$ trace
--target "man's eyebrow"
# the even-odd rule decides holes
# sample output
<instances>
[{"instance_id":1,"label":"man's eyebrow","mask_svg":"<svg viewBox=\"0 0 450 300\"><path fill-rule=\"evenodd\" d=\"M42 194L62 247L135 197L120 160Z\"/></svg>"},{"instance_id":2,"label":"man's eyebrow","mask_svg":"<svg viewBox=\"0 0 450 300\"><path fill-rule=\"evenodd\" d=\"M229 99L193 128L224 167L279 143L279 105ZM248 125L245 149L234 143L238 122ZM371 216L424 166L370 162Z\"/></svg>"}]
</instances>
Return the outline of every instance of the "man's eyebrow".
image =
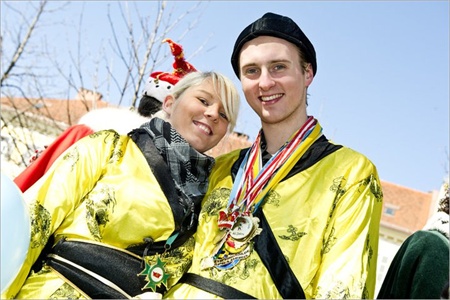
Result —
<instances>
[{"instance_id":1,"label":"man's eyebrow","mask_svg":"<svg viewBox=\"0 0 450 300\"><path fill-rule=\"evenodd\" d=\"M269 64L280 63L291 63L291 60L283 59L277 59L269 61ZM249 63L244 65L243 64L242 68L254 66L258 66L258 64L256 63Z\"/></svg>"}]
</instances>

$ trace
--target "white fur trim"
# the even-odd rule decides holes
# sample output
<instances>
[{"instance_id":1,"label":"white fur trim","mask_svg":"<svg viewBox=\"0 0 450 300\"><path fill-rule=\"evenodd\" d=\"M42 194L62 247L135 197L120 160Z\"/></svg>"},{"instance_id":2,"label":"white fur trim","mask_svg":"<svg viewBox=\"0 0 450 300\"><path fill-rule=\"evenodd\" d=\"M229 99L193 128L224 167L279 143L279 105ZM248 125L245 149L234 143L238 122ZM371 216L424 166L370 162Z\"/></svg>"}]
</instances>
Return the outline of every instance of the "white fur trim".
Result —
<instances>
[{"instance_id":1,"label":"white fur trim","mask_svg":"<svg viewBox=\"0 0 450 300\"><path fill-rule=\"evenodd\" d=\"M143 123L148 122L150 118L146 118L140 115L136 112L128 109L120 108L107 107L90 111L81 117L78 124L83 124L89 127L95 131L105 130L112 129L116 131L120 134L125 135L133 129L140 127Z\"/></svg>"},{"instance_id":2,"label":"white fur trim","mask_svg":"<svg viewBox=\"0 0 450 300\"><path fill-rule=\"evenodd\" d=\"M448 238L449 238L449 221L450 219L449 214L446 213L441 211L436 213L431 217L429 219L423 229L424 230L437 230L442 233Z\"/></svg>"},{"instance_id":3,"label":"white fur trim","mask_svg":"<svg viewBox=\"0 0 450 300\"><path fill-rule=\"evenodd\" d=\"M156 84L154 78L150 77L149 77L146 83L144 88L143 95L145 95L153 97L160 101L162 103L167 95L168 95L173 88L173 85L168 82L164 81L160 79L158 80L158 84Z\"/></svg>"}]
</instances>

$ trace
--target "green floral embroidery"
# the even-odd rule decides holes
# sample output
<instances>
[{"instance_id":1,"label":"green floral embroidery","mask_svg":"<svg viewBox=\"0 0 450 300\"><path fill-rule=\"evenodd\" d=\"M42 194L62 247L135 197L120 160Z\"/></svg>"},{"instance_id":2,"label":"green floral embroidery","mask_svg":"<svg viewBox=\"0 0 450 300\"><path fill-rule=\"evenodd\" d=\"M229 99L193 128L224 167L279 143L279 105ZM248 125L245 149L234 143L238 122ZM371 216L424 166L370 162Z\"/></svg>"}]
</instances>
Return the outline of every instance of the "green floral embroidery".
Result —
<instances>
[{"instance_id":1,"label":"green floral embroidery","mask_svg":"<svg viewBox=\"0 0 450 300\"><path fill-rule=\"evenodd\" d=\"M292 225L289 225L287 231L289 235L280 235L279 237L284 240L296 241L307 234L306 232L297 232L298 229Z\"/></svg>"},{"instance_id":2,"label":"green floral embroidery","mask_svg":"<svg viewBox=\"0 0 450 300\"><path fill-rule=\"evenodd\" d=\"M371 175L372 179L371 181L370 190L377 200L377 202L382 202L383 196L382 188L379 182L375 178L373 175Z\"/></svg>"},{"instance_id":3,"label":"green floral embroidery","mask_svg":"<svg viewBox=\"0 0 450 300\"><path fill-rule=\"evenodd\" d=\"M365 283L363 288L362 295L362 299L369 299L369 293L366 285Z\"/></svg>"},{"instance_id":4,"label":"green floral embroidery","mask_svg":"<svg viewBox=\"0 0 450 300\"><path fill-rule=\"evenodd\" d=\"M274 205L275 207L279 207L280 205L280 201L281 197L276 191L272 190L268 192L268 193L265 197L264 201L264 205Z\"/></svg>"},{"instance_id":5,"label":"green floral embroidery","mask_svg":"<svg viewBox=\"0 0 450 300\"><path fill-rule=\"evenodd\" d=\"M205 220L205 222L210 222L212 216L217 216L220 210L224 208L226 205L230 196L231 189L225 188L220 188L212 191L207 198L202 207L201 218Z\"/></svg>"},{"instance_id":6,"label":"green floral embroidery","mask_svg":"<svg viewBox=\"0 0 450 300\"><path fill-rule=\"evenodd\" d=\"M341 176L334 179L333 182L332 186L330 187L330 191L335 192L335 197L333 202L331 212L330 210L329 218L331 218L333 214L337 204L340 198L345 194L346 190L345 188L346 180L343 176Z\"/></svg>"},{"instance_id":7,"label":"green floral embroidery","mask_svg":"<svg viewBox=\"0 0 450 300\"><path fill-rule=\"evenodd\" d=\"M212 267L209 271L209 277L215 280L227 285L231 285L235 284L239 280L244 280L249 279L251 274L254 274L256 267L260 262L255 259L247 258L249 259L242 260L234 267L225 271L222 271Z\"/></svg>"},{"instance_id":8,"label":"green floral embroidery","mask_svg":"<svg viewBox=\"0 0 450 300\"><path fill-rule=\"evenodd\" d=\"M312 298L317 299L368 299L368 292L365 284L361 280L356 283L353 294L351 293L351 289L345 284L341 281L336 281L331 289L327 285L326 287L318 286L315 293L312 296Z\"/></svg>"},{"instance_id":9,"label":"green floral embroidery","mask_svg":"<svg viewBox=\"0 0 450 300\"><path fill-rule=\"evenodd\" d=\"M172 276L172 280L176 278L178 279L182 277L182 276L188 269L190 267L194 249L195 239L191 236L183 245L177 248L166 253L166 261L168 262L167 267L168 271ZM170 282L173 286L176 282ZM168 289L172 286L169 284Z\"/></svg>"},{"instance_id":10,"label":"green floral embroidery","mask_svg":"<svg viewBox=\"0 0 450 300\"><path fill-rule=\"evenodd\" d=\"M110 155L110 159L109 163L113 163L116 162L122 158L124 154L122 149L123 145L123 142L120 142L120 134L113 130L102 130L89 135L89 137L94 139L99 137L104 136L103 141L104 145L105 144L109 143L109 139L112 139L112 149L113 149Z\"/></svg>"},{"instance_id":11,"label":"green floral embroidery","mask_svg":"<svg viewBox=\"0 0 450 300\"><path fill-rule=\"evenodd\" d=\"M63 160L67 162L70 166L72 172L77 162L79 161L80 157L79 151L78 147L71 148L73 149L67 151L63 156Z\"/></svg>"},{"instance_id":12,"label":"green floral embroidery","mask_svg":"<svg viewBox=\"0 0 450 300\"><path fill-rule=\"evenodd\" d=\"M368 253L368 266L370 266L370 263L373 257L373 254L374 252L371 246L370 241L370 235L368 234L366 238L366 245L365 249Z\"/></svg>"},{"instance_id":13,"label":"green floral embroidery","mask_svg":"<svg viewBox=\"0 0 450 300\"><path fill-rule=\"evenodd\" d=\"M335 229L336 228L332 227L331 232L327 239L325 240L324 241L323 246L321 250L321 255L323 255L329 252L336 242L337 238L335 236Z\"/></svg>"},{"instance_id":14,"label":"green floral embroidery","mask_svg":"<svg viewBox=\"0 0 450 300\"><path fill-rule=\"evenodd\" d=\"M50 236L51 216L49 212L43 206L36 202L32 202L34 203L30 208L31 232L31 238L30 242L31 244L31 248L36 248L42 246L46 244Z\"/></svg>"},{"instance_id":15,"label":"green floral embroidery","mask_svg":"<svg viewBox=\"0 0 450 300\"><path fill-rule=\"evenodd\" d=\"M105 186L99 189L95 189L90 193L86 197L83 201L86 205L86 219L87 225L92 235L97 241L101 241L102 237L101 235L100 226L106 225L109 221L109 216L110 212L114 212L114 208L116 204L115 193L114 188L107 186Z\"/></svg>"},{"instance_id":16,"label":"green floral embroidery","mask_svg":"<svg viewBox=\"0 0 450 300\"><path fill-rule=\"evenodd\" d=\"M360 187L361 187L365 188L367 185L371 185L369 187L371 192L374 196L376 198L377 202L382 202L383 195L381 185L373 174L371 174L366 178L359 182Z\"/></svg>"},{"instance_id":17,"label":"green floral embroidery","mask_svg":"<svg viewBox=\"0 0 450 300\"><path fill-rule=\"evenodd\" d=\"M339 281L340 282L337 282L333 289L330 290L326 293L325 298L328 299L347 299L351 298L349 287L346 286L343 282Z\"/></svg>"},{"instance_id":18,"label":"green floral embroidery","mask_svg":"<svg viewBox=\"0 0 450 300\"><path fill-rule=\"evenodd\" d=\"M119 142L118 144L119 138L121 136L117 135L115 140L114 141L114 147L112 152L111 155L109 163L115 163L119 161L124 155L124 153L122 149L123 145L123 142Z\"/></svg>"},{"instance_id":19,"label":"green floral embroidery","mask_svg":"<svg viewBox=\"0 0 450 300\"><path fill-rule=\"evenodd\" d=\"M75 289L67 283L64 283L61 287L56 290L49 298L50 299L84 299L85 297L83 296Z\"/></svg>"}]
</instances>

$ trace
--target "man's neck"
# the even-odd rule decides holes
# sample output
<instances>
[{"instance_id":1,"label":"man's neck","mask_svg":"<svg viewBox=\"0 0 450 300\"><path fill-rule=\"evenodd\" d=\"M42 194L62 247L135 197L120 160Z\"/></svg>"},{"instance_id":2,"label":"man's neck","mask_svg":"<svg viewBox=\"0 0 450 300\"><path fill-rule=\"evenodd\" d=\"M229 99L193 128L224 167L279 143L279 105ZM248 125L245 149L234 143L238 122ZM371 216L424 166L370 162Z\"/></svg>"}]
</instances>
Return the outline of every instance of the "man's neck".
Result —
<instances>
[{"instance_id":1,"label":"man's neck","mask_svg":"<svg viewBox=\"0 0 450 300\"><path fill-rule=\"evenodd\" d=\"M279 123L275 124L262 123L262 127L264 134L267 148L266 149L270 154L274 154L288 141L292 134L302 127L305 123L307 119L306 114L302 120L294 122L290 122L293 124L290 124L287 122L283 124Z\"/></svg>"}]
</instances>

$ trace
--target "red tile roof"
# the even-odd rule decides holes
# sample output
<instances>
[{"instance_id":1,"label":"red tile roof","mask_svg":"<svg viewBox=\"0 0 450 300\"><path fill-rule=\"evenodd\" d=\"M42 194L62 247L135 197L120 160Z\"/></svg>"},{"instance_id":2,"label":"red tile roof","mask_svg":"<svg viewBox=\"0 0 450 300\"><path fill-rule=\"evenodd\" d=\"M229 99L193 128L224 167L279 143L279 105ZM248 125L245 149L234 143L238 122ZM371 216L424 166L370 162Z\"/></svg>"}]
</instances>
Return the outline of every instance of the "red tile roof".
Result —
<instances>
[{"instance_id":1,"label":"red tile roof","mask_svg":"<svg viewBox=\"0 0 450 300\"><path fill-rule=\"evenodd\" d=\"M1 104L17 110L19 112L27 112L40 115L59 122L62 122L70 126L76 124L81 116L93 109L111 106L109 103L102 100L88 100L81 98L63 101L59 99L38 99L16 98L0 97Z\"/></svg>"},{"instance_id":2,"label":"red tile roof","mask_svg":"<svg viewBox=\"0 0 450 300\"><path fill-rule=\"evenodd\" d=\"M433 197L433 193L427 193L419 191L384 181L381 182L384 197L383 204L383 212L381 222L383 225L394 228L409 233L422 229L426 223L429 216L432 205ZM393 215L388 214L387 210L393 213Z\"/></svg>"}]
</instances>

